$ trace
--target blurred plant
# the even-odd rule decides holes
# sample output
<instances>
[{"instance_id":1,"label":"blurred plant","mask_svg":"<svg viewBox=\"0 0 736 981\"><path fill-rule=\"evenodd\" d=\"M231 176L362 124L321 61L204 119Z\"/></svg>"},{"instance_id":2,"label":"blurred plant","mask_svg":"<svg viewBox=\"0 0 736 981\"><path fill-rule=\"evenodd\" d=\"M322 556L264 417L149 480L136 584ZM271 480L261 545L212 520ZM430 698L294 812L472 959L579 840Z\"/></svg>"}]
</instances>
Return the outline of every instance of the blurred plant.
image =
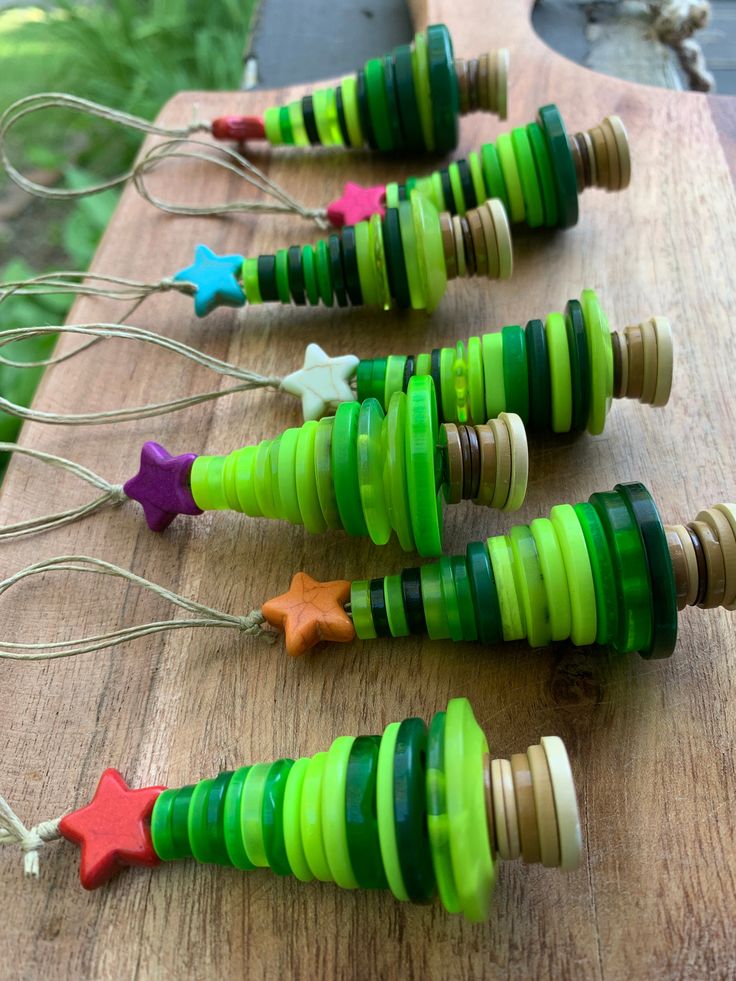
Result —
<instances>
[{"instance_id":1,"label":"blurred plant","mask_svg":"<svg viewBox=\"0 0 736 981\"><path fill-rule=\"evenodd\" d=\"M66 91L152 119L172 94L185 89L237 89L240 85L249 30L257 0L100 0L92 3L59 0L48 9L33 8L0 13L0 112L15 99L46 89ZM11 152L15 165L61 172L61 183L74 187L128 168L140 143L141 136L76 114L54 111L19 124ZM24 224L23 215L13 222L10 246L0 243L0 257L14 248L17 255L34 256L33 236L59 235L60 264L70 268L86 269L117 201L117 192L112 191L76 202L56 230L54 201L43 205L49 220ZM61 322L69 309L68 297L12 297L0 307L0 329L28 324ZM0 366L0 394L13 401L29 404L41 375L41 369L12 369ZM19 361L43 360L52 352L52 337L15 344L7 356ZM30 264L17 259L0 266L0 280L27 278L37 273ZM0 439L15 439L19 423L0 412Z\"/></svg>"}]
</instances>

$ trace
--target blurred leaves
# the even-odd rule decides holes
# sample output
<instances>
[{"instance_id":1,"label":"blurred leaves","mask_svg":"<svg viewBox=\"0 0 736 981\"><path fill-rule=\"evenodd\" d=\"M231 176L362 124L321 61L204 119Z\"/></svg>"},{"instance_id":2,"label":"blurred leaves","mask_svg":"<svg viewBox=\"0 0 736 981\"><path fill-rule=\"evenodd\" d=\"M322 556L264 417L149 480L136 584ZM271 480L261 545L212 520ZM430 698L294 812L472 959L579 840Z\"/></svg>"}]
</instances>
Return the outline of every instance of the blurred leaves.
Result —
<instances>
[{"instance_id":1,"label":"blurred leaves","mask_svg":"<svg viewBox=\"0 0 736 981\"><path fill-rule=\"evenodd\" d=\"M0 112L16 99L44 90L67 91L153 120L169 97L185 89L237 89L240 85L249 25L258 0L99 0L93 3L60 0L48 9L28 8L0 13ZM140 144L141 135L74 113L55 110L23 121L14 132L10 158L22 169L61 170L63 184L75 188L128 169ZM45 203L49 220L40 226L45 243L59 241L65 268L86 269L117 202L117 190L79 200L60 224L54 214L55 202ZM13 297L0 305L0 328L63 322L72 300L68 297ZM0 394L12 401L29 405L43 369L14 369L0 365ZM43 360L52 353L54 337L22 341L2 351L17 362ZM0 257L0 281L32 277L39 271L17 258L3 264ZM14 439L20 426L16 420L0 412L0 440ZM33 240L24 236L23 216L16 220L15 239L26 255L33 255ZM0 240L0 251L7 252L6 244Z\"/></svg>"}]
</instances>

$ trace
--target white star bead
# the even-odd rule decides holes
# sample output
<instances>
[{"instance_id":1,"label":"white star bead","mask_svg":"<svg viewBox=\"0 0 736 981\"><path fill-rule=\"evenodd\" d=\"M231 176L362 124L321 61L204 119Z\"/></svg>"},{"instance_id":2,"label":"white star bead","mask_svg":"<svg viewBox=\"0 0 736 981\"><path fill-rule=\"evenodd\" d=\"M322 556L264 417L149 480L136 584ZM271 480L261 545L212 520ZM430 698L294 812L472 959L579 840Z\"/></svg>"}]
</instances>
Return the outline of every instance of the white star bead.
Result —
<instances>
[{"instance_id":1,"label":"white star bead","mask_svg":"<svg viewBox=\"0 0 736 981\"><path fill-rule=\"evenodd\" d=\"M350 380L355 373L360 359L353 355L347 355L331 358L317 343L310 343L306 349L303 367L285 377L279 386L284 390L301 398L304 420L318 420L324 416L328 408L334 408L342 402L355 401L355 395L350 385Z\"/></svg>"}]
</instances>

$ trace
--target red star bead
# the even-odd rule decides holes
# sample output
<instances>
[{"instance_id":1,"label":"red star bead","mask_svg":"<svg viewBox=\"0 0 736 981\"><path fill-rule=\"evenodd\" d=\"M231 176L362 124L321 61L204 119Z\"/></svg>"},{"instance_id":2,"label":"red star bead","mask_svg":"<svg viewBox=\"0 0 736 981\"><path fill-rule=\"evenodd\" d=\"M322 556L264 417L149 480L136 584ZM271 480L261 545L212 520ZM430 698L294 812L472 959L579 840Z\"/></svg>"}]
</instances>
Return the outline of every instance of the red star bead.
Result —
<instances>
[{"instance_id":1,"label":"red star bead","mask_svg":"<svg viewBox=\"0 0 736 981\"><path fill-rule=\"evenodd\" d=\"M60 823L61 835L81 846L80 879L83 886L90 890L102 885L125 866L136 865L151 867L160 863L154 850L150 833L149 821L155 800L165 788L160 786L131 790L117 769L109 768L102 775L93 799L90 804L65 816Z\"/></svg>"},{"instance_id":2,"label":"red star bead","mask_svg":"<svg viewBox=\"0 0 736 981\"><path fill-rule=\"evenodd\" d=\"M350 181L345 184L342 197L329 204L327 210L328 220L336 227L342 227L346 225L353 225L368 218L375 213L385 215L385 186L364 187Z\"/></svg>"}]
</instances>

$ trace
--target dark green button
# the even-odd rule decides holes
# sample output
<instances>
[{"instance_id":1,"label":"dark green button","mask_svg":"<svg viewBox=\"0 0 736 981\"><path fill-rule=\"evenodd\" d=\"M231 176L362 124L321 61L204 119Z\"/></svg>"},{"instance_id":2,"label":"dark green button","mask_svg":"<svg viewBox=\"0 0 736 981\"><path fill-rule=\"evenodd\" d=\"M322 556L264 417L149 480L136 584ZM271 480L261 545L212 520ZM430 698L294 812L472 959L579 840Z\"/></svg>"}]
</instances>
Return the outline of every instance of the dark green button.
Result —
<instances>
[{"instance_id":1,"label":"dark green button","mask_svg":"<svg viewBox=\"0 0 736 981\"><path fill-rule=\"evenodd\" d=\"M402 129L407 150L418 151L426 150L421 125L419 110L414 82L412 62L412 53L410 45L406 44L397 47L394 51L394 72L396 81L398 102Z\"/></svg>"},{"instance_id":2,"label":"dark green button","mask_svg":"<svg viewBox=\"0 0 736 981\"><path fill-rule=\"evenodd\" d=\"M342 402L337 408L333 424L331 454L332 477L340 519L346 532L351 535L360 536L368 534L362 510L359 487L357 457L358 419L361 405L357 402Z\"/></svg>"},{"instance_id":3,"label":"dark green button","mask_svg":"<svg viewBox=\"0 0 736 981\"><path fill-rule=\"evenodd\" d=\"M398 100L398 92L392 55L388 54L382 59L383 65L384 83L393 148L397 150L404 149L405 143L401 123L401 119Z\"/></svg>"},{"instance_id":4,"label":"dark green button","mask_svg":"<svg viewBox=\"0 0 736 981\"><path fill-rule=\"evenodd\" d=\"M429 26L426 31L429 72L430 92L435 143L435 148L438 153L443 153L456 148L459 134L459 93L450 34L445 25L438 24Z\"/></svg>"},{"instance_id":5,"label":"dark green button","mask_svg":"<svg viewBox=\"0 0 736 981\"><path fill-rule=\"evenodd\" d=\"M370 580L370 602L371 610L375 632L378 638L391 636L390 628L386 608L384 588L384 579L381 577Z\"/></svg>"},{"instance_id":6,"label":"dark green button","mask_svg":"<svg viewBox=\"0 0 736 981\"><path fill-rule=\"evenodd\" d=\"M377 149L377 145L374 134L372 125L368 100L368 94L364 70L360 70L357 74L357 97L358 107L362 131L366 142L371 149Z\"/></svg>"},{"instance_id":7,"label":"dark green button","mask_svg":"<svg viewBox=\"0 0 736 981\"><path fill-rule=\"evenodd\" d=\"M345 226L342 230L341 236L343 264L345 275L345 286L350 303L355 306L362 305L363 301L357 258L355 230L353 226Z\"/></svg>"},{"instance_id":8,"label":"dark green button","mask_svg":"<svg viewBox=\"0 0 736 981\"><path fill-rule=\"evenodd\" d=\"M458 213L458 206L455 197L448 169L444 167L439 171L444 201L445 209L454 215Z\"/></svg>"},{"instance_id":9,"label":"dark green button","mask_svg":"<svg viewBox=\"0 0 736 981\"><path fill-rule=\"evenodd\" d=\"M506 411L518 414L526 425L529 418L529 379L527 361L525 334L520 325L509 325L502 328L502 344L503 370Z\"/></svg>"},{"instance_id":10,"label":"dark green button","mask_svg":"<svg viewBox=\"0 0 736 981\"><path fill-rule=\"evenodd\" d=\"M293 300L296 305L305 305L305 290L302 263L302 254L300 246L291 246L288 250L288 274L289 290Z\"/></svg>"},{"instance_id":11,"label":"dark green button","mask_svg":"<svg viewBox=\"0 0 736 981\"><path fill-rule=\"evenodd\" d=\"M264 850L270 868L278 875L290 875L292 871L288 860L285 843L283 817L284 796L289 773L295 761L289 759L283 759L273 763L268 771L265 782L262 805L262 827Z\"/></svg>"},{"instance_id":12,"label":"dark green button","mask_svg":"<svg viewBox=\"0 0 736 981\"><path fill-rule=\"evenodd\" d=\"M551 432L551 388L549 362L545 328L541 320L532 320L527 323L525 330L526 351L528 367L529 423L530 429L537 432Z\"/></svg>"},{"instance_id":13,"label":"dark green button","mask_svg":"<svg viewBox=\"0 0 736 981\"><path fill-rule=\"evenodd\" d=\"M466 211L476 207L478 203L472 178L467 160L463 159L457 161L458 171L460 178Z\"/></svg>"},{"instance_id":14,"label":"dark green button","mask_svg":"<svg viewBox=\"0 0 736 981\"><path fill-rule=\"evenodd\" d=\"M342 85L337 85L335 92L337 116L343 144L347 147L351 147L351 142L344 107L344 101L342 91Z\"/></svg>"},{"instance_id":15,"label":"dark green button","mask_svg":"<svg viewBox=\"0 0 736 981\"><path fill-rule=\"evenodd\" d=\"M421 576L419 568L402 569L401 576L402 595L406 620L411 634L427 634L427 625L424 610L421 586Z\"/></svg>"},{"instance_id":16,"label":"dark green button","mask_svg":"<svg viewBox=\"0 0 736 981\"><path fill-rule=\"evenodd\" d=\"M466 560L475 612L479 640L485 644L498 644L502 639L502 626L499 600L487 546L481 542L473 542L468 544L466 551Z\"/></svg>"},{"instance_id":17,"label":"dark green button","mask_svg":"<svg viewBox=\"0 0 736 981\"><path fill-rule=\"evenodd\" d=\"M381 736L362 736L356 738L352 746L348 761L346 784L346 820L348 851L353 872L359 888L387 888L388 884L386 879L381 856L376 804L378 757Z\"/></svg>"},{"instance_id":18,"label":"dark green button","mask_svg":"<svg viewBox=\"0 0 736 981\"><path fill-rule=\"evenodd\" d=\"M565 126L558 108L553 103L539 109L537 119L546 137L557 198L559 227L566 228L575 225L578 220L578 200L576 171L569 145Z\"/></svg>"},{"instance_id":19,"label":"dark green button","mask_svg":"<svg viewBox=\"0 0 736 981\"><path fill-rule=\"evenodd\" d=\"M618 601L618 633L612 642L613 648L623 654L648 648L652 635L652 590L647 560L642 539L635 522L622 497L616 492L594 493L589 499L600 519L604 529L615 576Z\"/></svg>"},{"instance_id":20,"label":"dark green button","mask_svg":"<svg viewBox=\"0 0 736 981\"><path fill-rule=\"evenodd\" d=\"M274 255L260 255L258 258L257 271L258 269L258 287L261 298L265 302L275 302L279 300L279 294L277 286L276 273L276 260Z\"/></svg>"},{"instance_id":21,"label":"dark green button","mask_svg":"<svg viewBox=\"0 0 736 981\"><path fill-rule=\"evenodd\" d=\"M315 252L317 282L320 298L325 305L329 307L333 306L334 298L330 265L330 257L325 239L320 239L316 245Z\"/></svg>"},{"instance_id":22,"label":"dark green button","mask_svg":"<svg viewBox=\"0 0 736 981\"><path fill-rule=\"evenodd\" d=\"M356 381L357 389L356 393L358 402L363 402L366 398L372 397L371 390L371 383L373 364L373 359L360 360L357 368Z\"/></svg>"},{"instance_id":23,"label":"dark green button","mask_svg":"<svg viewBox=\"0 0 736 981\"><path fill-rule=\"evenodd\" d=\"M321 143L316 123L316 121L313 104L313 99L311 95L307 95L302 98L302 112L306 133L311 145L317 145Z\"/></svg>"},{"instance_id":24,"label":"dark green button","mask_svg":"<svg viewBox=\"0 0 736 981\"><path fill-rule=\"evenodd\" d=\"M436 887L428 835L426 805L426 767L427 727L422 719L413 718L404 720L399 727L394 756L394 816L399 864L403 881L410 900L420 903L429 901L435 893Z\"/></svg>"},{"instance_id":25,"label":"dark green button","mask_svg":"<svg viewBox=\"0 0 736 981\"><path fill-rule=\"evenodd\" d=\"M655 503L648 491L641 483L616 484L615 489L623 499L636 523L642 538L649 567L652 592L653 626L651 642L644 648L640 648L639 653L646 658L667 658L673 653L677 637L678 614L676 592L673 569L663 525Z\"/></svg>"},{"instance_id":26,"label":"dark green button","mask_svg":"<svg viewBox=\"0 0 736 981\"><path fill-rule=\"evenodd\" d=\"M339 307L346 307L348 304L347 293L345 286L345 275L343 263L341 241L340 234L333 233L328 236L327 245L330 263L330 271L333 291Z\"/></svg>"},{"instance_id":27,"label":"dark green button","mask_svg":"<svg viewBox=\"0 0 736 981\"><path fill-rule=\"evenodd\" d=\"M389 283L391 294L396 301L399 308L406 309L410 308L410 296L400 228L398 208L388 208L382 223L383 229L384 245Z\"/></svg>"},{"instance_id":28,"label":"dark green button","mask_svg":"<svg viewBox=\"0 0 736 981\"><path fill-rule=\"evenodd\" d=\"M565 316L571 373L572 405L571 432L580 432L586 429L590 412L591 390L591 372L585 323L581 304L576 300L569 300L565 308Z\"/></svg>"}]
</instances>

